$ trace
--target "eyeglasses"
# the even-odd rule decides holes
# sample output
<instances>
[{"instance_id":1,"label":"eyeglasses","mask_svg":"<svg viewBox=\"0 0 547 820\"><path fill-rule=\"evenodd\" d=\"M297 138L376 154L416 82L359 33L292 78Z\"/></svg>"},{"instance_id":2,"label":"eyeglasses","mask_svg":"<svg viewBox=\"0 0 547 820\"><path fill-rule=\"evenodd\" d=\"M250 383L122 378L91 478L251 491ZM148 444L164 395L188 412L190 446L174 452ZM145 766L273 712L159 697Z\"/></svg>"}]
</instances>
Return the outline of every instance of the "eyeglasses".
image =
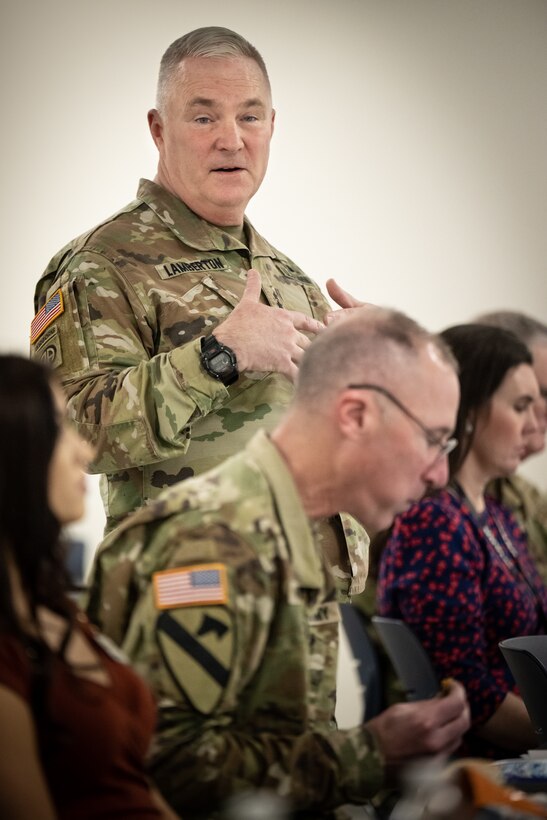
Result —
<instances>
[{"instance_id":1,"label":"eyeglasses","mask_svg":"<svg viewBox=\"0 0 547 820\"><path fill-rule=\"evenodd\" d=\"M454 450L458 443L457 438L450 438L443 441L443 435L428 427L418 418L395 396L387 389L381 386L370 383L365 383L361 384L349 384L348 389L357 389L370 390L378 392L385 396L389 400L421 429L427 442L428 446L438 448L438 458L444 457Z\"/></svg>"}]
</instances>

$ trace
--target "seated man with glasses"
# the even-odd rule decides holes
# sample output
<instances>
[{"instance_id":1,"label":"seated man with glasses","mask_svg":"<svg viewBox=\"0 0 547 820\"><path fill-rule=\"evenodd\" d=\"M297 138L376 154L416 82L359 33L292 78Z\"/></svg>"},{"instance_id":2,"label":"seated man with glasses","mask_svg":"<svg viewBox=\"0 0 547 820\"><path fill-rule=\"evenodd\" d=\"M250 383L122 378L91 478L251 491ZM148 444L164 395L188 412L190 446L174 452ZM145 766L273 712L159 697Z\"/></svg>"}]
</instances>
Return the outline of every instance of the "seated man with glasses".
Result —
<instances>
[{"instance_id":1,"label":"seated man with glasses","mask_svg":"<svg viewBox=\"0 0 547 820\"><path fill-rule=\"evenodd\" d=\"M102 544L96 562L88 607L91 618L123 648L157 694L160 718L150 771L166 798L184 817L209 818L219 817L225 800L244 790L267 789L285 797L301 819L337 817L343 804L363 804L386 784L388 775L412 757L453 753L468 727L468 708L462 686L453 681L444 696L421 702L397 704L364 724L347 730L338 729L334 720L339 616L334 575L325 558L317 521L345 510L372 533L389 526L394 517L430 489L445 484L459 395L455 363L445 343L399 312L367 307L333 323L311 343L302 360L294 401L272 434L259 433L244 449L213 470L172 487L151 504L130 516Z\"/></svg>"},{"instance_id":2,"label":"seated man with glasses","mask_svg":"<svg viewBox=\"0 0 547 820\"><path fill-rule=\"evenodd\" d=\"M538 739L512 675L498 647L506 638L547 633L547 590L530 555L526 537L509 508L491 495L492 482L512 476L527 452L530 438L537 436L539 428L536 410L540 395L530 350L511 332L495 326L472 323L449 327L440 334L458 361L461 397L455 429L459 442L449 457L449 486L425 498L397 517L384 549L378 575L378 614L405 620L424 646L440 679L452 676L465 684L471 710L472 728L466 737L464 751L467 756L501 759L523 753L537 745Z\"/></svg>"}]
</instances>

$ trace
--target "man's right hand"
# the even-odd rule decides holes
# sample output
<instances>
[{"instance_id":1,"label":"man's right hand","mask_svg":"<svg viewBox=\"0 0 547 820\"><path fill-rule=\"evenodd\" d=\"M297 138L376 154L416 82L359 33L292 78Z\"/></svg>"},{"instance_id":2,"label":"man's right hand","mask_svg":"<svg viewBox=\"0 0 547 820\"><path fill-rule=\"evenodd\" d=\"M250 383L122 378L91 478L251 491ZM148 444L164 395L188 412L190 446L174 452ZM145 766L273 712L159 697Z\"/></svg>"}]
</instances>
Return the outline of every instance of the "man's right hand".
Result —
<instances>
[{"instance_id":1,"label":"man's right hand","mask_svg":"<svg viewBox=\"0 0 547 820\"><path fill-rule=\"evenodd\" d=\"M302 313L269 306L260 302L261 285L260 274L255 269L249 269L247 277L247 284L243 295L239 303L225 321L218 325L213 332L216 338L236 353L239 371L278 372L295 382L300 361L311 341L305 333L314 335L324 329L324 325L319 321Z\"/></svg>"},{"instance_id":2,"label":"man's right hand","mask_svg":"<svg viewBox=\"0 0 547 820\"><path fill-rule=\"evenodd\" d=\"M457 749L461 742L463 734L470 728L470 713L464 687L456 681L451 681L447 693L428 700L397 703L366 723L366 727L374 734L388 767L396 767L407 762L412 758L440 755L449 755Z\"/></svg>"}]
</instances>

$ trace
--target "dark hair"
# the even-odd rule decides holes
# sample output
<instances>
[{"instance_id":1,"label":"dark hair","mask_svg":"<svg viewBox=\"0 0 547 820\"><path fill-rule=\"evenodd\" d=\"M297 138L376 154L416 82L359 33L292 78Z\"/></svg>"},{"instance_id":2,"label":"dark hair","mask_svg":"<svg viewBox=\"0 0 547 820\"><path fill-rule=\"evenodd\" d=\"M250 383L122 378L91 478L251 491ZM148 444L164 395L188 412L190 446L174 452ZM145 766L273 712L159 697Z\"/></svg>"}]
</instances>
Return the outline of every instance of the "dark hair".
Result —
<instances>
[{"instance_id":1,"label":"dark hair","mask_svg":"<svg viewBox=\"0 0 547 820\"><path fill-rule=\"evenodd\" d=\"M483 325L478 323L470 323L450 327L439 334L451 349L459 365L460 401L454 435L458 440L458 445L449 456L450 476L454 476L462 465L473 443L474 429L477 412L486 405L499 387L510 369L522 364L532 364L532 355L524 343L518 339L514 333L499 327Z\"/></svg>"},{"instance_id":2,"label":"dark hair","mask_svg":"<svg viewBox=\"0 0 547 820\"><path fill-rule=\"evenodd\" d=\"M60 538L60 524L49 508L48 497L48 481L49 467L59 430L57 415L52 390L52 374L42 365L17 355L0 355L0 627L20 634L21 630L14 608L8 569L9 559L14 563L20 574L22 584L29 603L32 617L36 622L36 606L41 604L60 612L66 612L65 593L70 584L64 561L64 553Z\"/></svg>"}]
</instances>

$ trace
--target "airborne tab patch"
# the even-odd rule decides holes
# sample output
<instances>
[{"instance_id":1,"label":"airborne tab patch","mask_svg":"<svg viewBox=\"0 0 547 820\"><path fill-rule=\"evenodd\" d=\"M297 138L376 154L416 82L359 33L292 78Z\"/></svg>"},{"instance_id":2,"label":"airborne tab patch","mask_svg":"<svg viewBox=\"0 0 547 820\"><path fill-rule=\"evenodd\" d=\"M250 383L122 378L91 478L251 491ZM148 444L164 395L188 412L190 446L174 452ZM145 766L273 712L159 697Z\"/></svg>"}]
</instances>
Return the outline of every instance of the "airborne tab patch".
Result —
<instances>
[{"instance_id":1,"label":"airborne tab patch","mask_svg":"<svg viewBox=\"0 0 547 820\"><path fill-rule=\"evenodd\" d=\"M219 604L224 604L228 601L227 590L226 568L224 564L204 564L172 569L154 573L153 578L154 600L157 609L162 610L188 606Z\"/></svg>"},{"instance_id":2,"label":"airborne tab patch","mask_svg":"<svg viewBox=\"0 0 547 820\"><path fill-rule=\"evenodd\" d=\"M42 307L35 316L31 323L30 332L30 341L32 345L40 337L47 327L59 316L64 312L64 303L61 289L58 289L53 295Z\"/></svg>"},{"instance_id":3,"label":"airborne tab patch","mask_svg":"<svg viewBox=\"0 0 547 820\"><path fill-rule=\"evenodd\" d=\"M187 259L166 262L163 264L154 266L162 279L167 279L189 272L209 272L228 269L220 257L206 259L200 259L192 261Z\"/></svg>"}]
</instances>

